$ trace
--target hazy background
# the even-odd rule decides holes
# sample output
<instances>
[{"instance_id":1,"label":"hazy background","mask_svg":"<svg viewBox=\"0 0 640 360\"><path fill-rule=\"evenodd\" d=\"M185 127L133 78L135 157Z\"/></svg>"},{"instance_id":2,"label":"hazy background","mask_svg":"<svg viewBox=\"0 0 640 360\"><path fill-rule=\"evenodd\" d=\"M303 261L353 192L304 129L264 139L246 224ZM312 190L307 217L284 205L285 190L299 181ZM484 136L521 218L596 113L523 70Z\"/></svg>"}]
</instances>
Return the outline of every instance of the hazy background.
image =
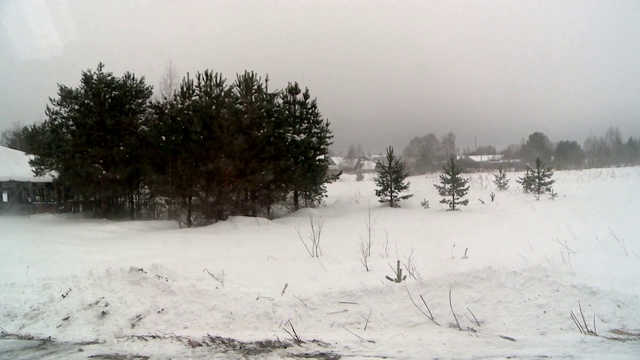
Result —
<instances>
[{"instance_id":1,"label":"hazy background","mask_svg":"<svg viewBox=\"0 0 640 360\"><path fill-rule=\"evenodd\" d=\"M170 60L182 75L206 69L222 72L232 83L236 73L251 69L270 77L272 88L283 88L288 81L297 81L317 97L322 114L331 121L336 151L346 151L350 143L360 143L366 151L381 152L389 143L401 151L412 137L434 132L439 137L450 131L456 134L458 148L473 147L476 136L478 145L495 145L499 150L539 130L553 141L576 140L580 143L589 135L602 135L610 125L619 127L624 138L640 135L640 1L201 1L0 1L0 130L19 122L25 124L43 120L48 97L55 96L58 83L77 87L81 71L104 62L107 70L121 76L127 70L143 76L156 88Z\"/></svg>"}]
</instances>

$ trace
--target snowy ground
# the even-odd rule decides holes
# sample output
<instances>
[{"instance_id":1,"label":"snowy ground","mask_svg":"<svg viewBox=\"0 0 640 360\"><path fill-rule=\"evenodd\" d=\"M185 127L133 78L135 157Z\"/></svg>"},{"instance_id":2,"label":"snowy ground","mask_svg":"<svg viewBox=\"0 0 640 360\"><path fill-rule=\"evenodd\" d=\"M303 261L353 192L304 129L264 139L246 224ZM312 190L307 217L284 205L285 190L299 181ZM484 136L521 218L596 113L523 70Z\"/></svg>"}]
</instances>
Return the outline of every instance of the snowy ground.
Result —
<instances>
[{"instance_id":1,"label":"snowy ground","mask_svg":"<svg viewBox=\"0 0 640 360\"><path fill-rule=\"evenodd\" d=\"M285 357L427 359L559 358L564 359L640 359L640 167L556 172L558 198L537 200L517 190L513 180L509 192L496 192L489 173L471 175L470 205L459 212L446 212L432 184L437 181L437 175L410 178L413 197L397 210L378 205L371 176L360 182L347 175L330 187L325 207L304 210L277 220L238 218L203 228L180 229L172 222L113 222L48 215L0 218L0 358L135 359L281 358ZM310 232L310 214L315 223L323 221L320 259L311 258L299 239L296 226L305 238ZM360 241L367 235L366 222L370 205L374 236L369 273L361 263ZM400 259L406 269L410 254L416 277L399 284L385 280ZM582 321L579 304L589 328L600 336L581 335L570 315L571 311ZM439 326L426 318L422 295ZM450 290L453 308L463 331L458 329L448 302ZM303 343L294 345L292 326ZM432 204L429 210L419 206L424 198ZM488 195L494 190L496 194L494 203ZM408 290L420 309L413 305Z\"/></svg>"}]
</instances>

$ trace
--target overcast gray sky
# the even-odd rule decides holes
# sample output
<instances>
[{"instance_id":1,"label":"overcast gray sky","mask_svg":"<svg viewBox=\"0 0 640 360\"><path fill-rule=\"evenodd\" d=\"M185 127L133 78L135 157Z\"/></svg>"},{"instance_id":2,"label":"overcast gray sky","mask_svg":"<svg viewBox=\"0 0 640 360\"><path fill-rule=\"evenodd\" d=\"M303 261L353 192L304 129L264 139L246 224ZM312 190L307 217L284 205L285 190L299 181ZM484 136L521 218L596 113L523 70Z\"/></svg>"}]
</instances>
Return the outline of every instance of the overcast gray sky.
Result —
<instances>
[{"instance_id":1,"label":"overcast gray sky","mask_svg":"<svg viewBox=\"0 0 640 360\"><path fill-rule=\"evenodd\" d=\"M543 131L553 142L567 139L582 142L589 135L603 135L609 126L619 126L623 136L640 136L640 1L312 1L64 1L0 1L0 130L17 121L25 124L43 120L48 97L55 96L58 83L77 87L81 71L104 61L107 70L121 76L127 70L146 77L148 83L156 87L170 60L182 75L209 68L222 73L231 81L239 71L250 70L269 75L273 87L283 88L288 81L297 81L317 97L322 114L331 121L336 150L346 150L350 143L361 143L364 149L378 153L391 144L402 150L412 137L434 132L439 137L450 131L456 133L458 147L472 147L477 136L478 145L491 144L501 149L524 138L534 131Z\"/></svg>"}]
</instances>

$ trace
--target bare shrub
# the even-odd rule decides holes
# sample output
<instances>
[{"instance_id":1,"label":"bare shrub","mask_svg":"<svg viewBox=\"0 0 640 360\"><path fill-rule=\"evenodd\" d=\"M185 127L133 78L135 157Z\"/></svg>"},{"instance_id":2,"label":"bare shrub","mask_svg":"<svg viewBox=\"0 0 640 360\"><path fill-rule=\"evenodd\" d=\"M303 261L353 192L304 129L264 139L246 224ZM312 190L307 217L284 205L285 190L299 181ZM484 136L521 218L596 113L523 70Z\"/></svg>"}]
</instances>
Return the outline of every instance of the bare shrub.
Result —
<instances>
[{"instance_id":1,"label":"bare shrub","mask_svg":"<svg viewBox=\"0 0 640 360\"><path fill-rule=\"evenodd\" d=\"M365 224L367 233L364 235L360 235L360 259L361 263L365 266L366 271L370 271L369 262L371 255L371 250L373 246L374 240L373 228L378 218L372 219L371 208L370 204L369 204L367 216Z\"/></svg>"},{"instance_id":2,"label":"bare shrub","mask_svg":"<svg viewBox=\"0 0 640 360\"><path fill-rule=\"evenodd\" d=\"M311 257L319 257L321 254L321 250L320 246L321 236L322 229L324 225L324 220L322 219L315 221L312 212L309 216L310 228L310 232L307 236L307 239L304 238L301 233L300 227L295 227L299 237L305 248Z\"/></svg>"}]
</instances>

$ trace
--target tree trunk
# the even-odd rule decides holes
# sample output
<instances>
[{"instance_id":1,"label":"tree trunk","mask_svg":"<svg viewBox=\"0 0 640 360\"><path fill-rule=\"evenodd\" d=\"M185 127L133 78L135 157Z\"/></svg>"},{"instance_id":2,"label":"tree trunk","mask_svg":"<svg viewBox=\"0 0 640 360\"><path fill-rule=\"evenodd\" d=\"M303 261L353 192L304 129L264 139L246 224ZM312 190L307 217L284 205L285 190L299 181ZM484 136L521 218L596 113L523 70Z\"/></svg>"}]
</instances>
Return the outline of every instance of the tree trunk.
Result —
<instances>
[{"instance_id":1,"label":"tree trunk","mask_svg":"<svg viewBox=\"0 0 640 360\"><path fill-rule=\"evenodd\" d=\"M103 218L107 218L108 206L105 196L105 187L104 180L101 176L100 185L101 190L100 188L101 193L100 194L101 210L101 214Z\"/></svg>"},{"instance_id":2,"label":"tree trunk","mask_svg":"<svg viewBox=\"0 0 640 360\"><path fill-rule=\"evenodd\" d=\"M191 219L192 213L192 196L188 196L187 201L187 213L186 224L189 229L192 225L192 221Z\"/></svg>"},{"instance_id":3,"label":"tree trunk","mask_svg":"<svg viewBox=\"0 0 640 360\"><path fill-rule=\"evenodd\" d=\"M129 216L131 220L135 219L135 205L134 195L132 191L129 195L129 201L130 207L129 212Z\"/></svg>"}]
</instances>

